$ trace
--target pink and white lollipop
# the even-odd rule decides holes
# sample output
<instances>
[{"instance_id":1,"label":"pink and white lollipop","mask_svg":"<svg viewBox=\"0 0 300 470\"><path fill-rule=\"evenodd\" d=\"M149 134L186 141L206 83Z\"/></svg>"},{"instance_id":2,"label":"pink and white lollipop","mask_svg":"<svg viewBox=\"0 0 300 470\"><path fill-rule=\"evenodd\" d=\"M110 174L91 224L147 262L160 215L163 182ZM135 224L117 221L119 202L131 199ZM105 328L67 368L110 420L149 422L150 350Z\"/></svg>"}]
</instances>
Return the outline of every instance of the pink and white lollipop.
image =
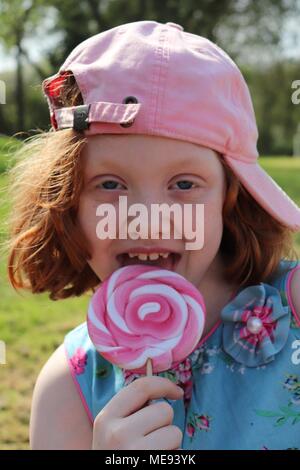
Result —
<instances>
[{"instance_id":1,"label":"pink and white lollipop","mask_svg":"<svg viewBox=\"0 0 300 470\"><path fill-rule=\"evenodd\" d=\"M203 331L206 311L204 301L202 296L196 287L182 276L169 270L147 265L131 265L120 268L116 271L103 282L94 294L90 302L87 317L87 325L90 338L98 352L110 362L122 368L131 370L137 373L144 374L150 358L154 374L171 368L181 362L197 347Z\"/></svg>"}]
</instances>

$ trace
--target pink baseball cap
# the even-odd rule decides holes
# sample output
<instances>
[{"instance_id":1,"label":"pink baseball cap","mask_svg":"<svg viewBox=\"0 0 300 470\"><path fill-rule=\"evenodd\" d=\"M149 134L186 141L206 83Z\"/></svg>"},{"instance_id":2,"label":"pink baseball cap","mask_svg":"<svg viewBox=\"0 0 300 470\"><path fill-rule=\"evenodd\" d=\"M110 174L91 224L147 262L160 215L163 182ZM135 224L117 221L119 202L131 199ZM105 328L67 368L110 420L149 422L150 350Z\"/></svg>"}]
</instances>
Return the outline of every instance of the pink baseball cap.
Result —
<instances>
[{"instance_id":1,"label":"pink baseball cap","mask_svg":"<svg viewBox=\"0 0 300 470\"><path fill-rule=\"evenodd\" d=\"M184 31L183 26L170 22L164 24L154 21L139 21L121 25L95 35L80 43L69 55L56 74L43 80L43 91L48 103L53 130L71 128L86 135L101 134L146 134L164 136L206 146L223 154L226 161L248 191L263 208L280 222L294 231L300 231L300 209L265 171L259 166L257 146L258 131L249 89L238 67L221 48L206 38ZM71 72L74 76L83 98L84 105L63 108L59 106L59 97L64 81Z\"/></svg>"}]
</instances>

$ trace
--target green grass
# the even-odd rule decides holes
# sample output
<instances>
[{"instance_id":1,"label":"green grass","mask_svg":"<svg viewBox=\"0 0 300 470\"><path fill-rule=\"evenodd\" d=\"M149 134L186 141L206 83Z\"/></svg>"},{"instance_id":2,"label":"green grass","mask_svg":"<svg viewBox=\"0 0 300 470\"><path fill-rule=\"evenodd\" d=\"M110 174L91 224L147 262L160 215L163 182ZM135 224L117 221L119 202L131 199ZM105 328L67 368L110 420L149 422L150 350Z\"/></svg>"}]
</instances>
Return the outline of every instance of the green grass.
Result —
<instances>
[{"instance_id":1,"label":"green grass","mask_svg":"<svg viewBox=\"0 0 300 470\"><path fill-rule=\"evenodd\" d=\"M261 165L279 185L298 205L300 208L300 158L280 157L260 157L259 161ZM297 251L300 257L300 232L295 235L295 246Z\"/></svg>"},{"instance_id":2,"label":"green grass","mask_svg":"<svg viewBox=\"0 0 300 470\"><path fill-rule=\"evenodd\" d=\"M259 160L261 165L275 180L288 194L288 195L300 205L300 158L274 157L261 157Z\"/></svg>"},{"instance_id":3,"label":"green grass","mask_svg":"<svg viewBox=\"0 0 300 470\"><path fill-rule=\"evenodd\" d=\"M77 298L63 300L58 302L50 301L46 294L33 295L27 292L18 293L9 285L6 274L6 259L1 251L0 260L0 338L6 345L6 364L0 364L0 413L1 417L0 436L0 450L29 449L29 422L31 398L35 381L40 370L43 365L57 346L61 344L66 333L77 325L85 320L88 299L87 295ZM3 222L9 209L9 202L3 198L7 184L7 177L3 173L0 177L0 220L2 224L0 228L1 238L4 239Z\"/></svg>"},{"instance_id":4,"label":"green grass","mask_svg":"<svg viewBox=\"0 0 300 470\"><path fill-rule=\"evenodd\" d=\"M19 140L12 138L0 135L0 174L4 172L7 168L12 166L14 161L14 153L19 147L21 145Z\"/></svg>"},{"instance_id":5,"label":"green grass","mask_svg":"<svg viewBox=\"0 0 300 470\"><path fill-rule=\"evenodd\" d=\"M0 436L0 449L29 449L29 443L28 439L30 406L33 388L37 376L42 366L57 346L62 343L65 334L77 325L85 320L89 297L87 295L77 298L51 302L46 294L33 295L29 293L16 293L9 284L6 277L5 257L1 253L0 264L0 339L6 342L6 365L0 365L0 413L1 417ZM260 158L261 164L270 174L296 202L300 205L300 159L283 158ZM0 228L1 238L5 236L4 222L10 205L6 197L7 176L3 173L0 177ZM1 144L7 148L7 140L0 138L0 169L2 164L3 171L9 163L1 154ZM297 250L300 255L300 233L295 239Z\"/></svg>"}]
</instances>

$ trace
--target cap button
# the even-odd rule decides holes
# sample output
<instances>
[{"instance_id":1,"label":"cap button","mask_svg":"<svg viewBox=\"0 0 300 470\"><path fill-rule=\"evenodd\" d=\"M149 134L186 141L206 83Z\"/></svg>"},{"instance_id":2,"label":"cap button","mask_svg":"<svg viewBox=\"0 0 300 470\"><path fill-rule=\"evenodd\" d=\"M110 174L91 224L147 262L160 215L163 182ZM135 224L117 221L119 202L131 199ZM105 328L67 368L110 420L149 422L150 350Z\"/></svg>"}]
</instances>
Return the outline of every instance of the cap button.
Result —
<instances>
[{"instance_id":1,"label":"cap button","mask_svg":"<svg viewBox=\"0 0 300 470\"><path fill-rule=\"evenodd\" d=\"M185 30L184 29L181 25L171 22L167 22L166 25L169 26L170 26L177 29L181 31Z\"/></svg>"}]
</instances>

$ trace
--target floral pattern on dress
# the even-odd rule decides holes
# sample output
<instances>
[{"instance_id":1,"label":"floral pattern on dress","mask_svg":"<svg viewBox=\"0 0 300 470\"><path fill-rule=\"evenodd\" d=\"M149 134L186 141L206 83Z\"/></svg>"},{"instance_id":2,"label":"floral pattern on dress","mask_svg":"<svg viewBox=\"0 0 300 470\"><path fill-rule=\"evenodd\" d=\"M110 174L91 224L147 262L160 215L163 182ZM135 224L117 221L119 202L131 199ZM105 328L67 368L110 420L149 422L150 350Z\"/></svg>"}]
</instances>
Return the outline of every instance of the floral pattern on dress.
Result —
<instances>
[{"instance_id":1,"label":"floral pattern on dress","mask_svg":"<svg viewBox=\"0 0 300 470\"><path fill-rule=\"evenodd\" d=\"M270 418L276 418L274 424L275 427L281 426L288 422L293 425L294 425L300 422L300 383L299 376L294 374L286 374L287 378L282 385L289 393L289 399L287 405L279 406L277 410L255 410L256 414L263 417Z\"/></svg>"},{"instance_id":2,"label":"floral pattern on dress","mask_svg":"<svg viewBox=\"0 0 300 470\"><path fill-rule=\"evenodd\" d=\"M79 375L84 373L87 362L88 357L86 352L85 351L82 347L78 347L72 357L70 359L70 363L75 374Z\"/></svg>"},{"instance_id":3,"label":"floral pattern on dress","mask_svg":"<svg viewBox=\"0 0 300 470\"><path fill-rule=\"evenodd\" d=\"M289 374L291 375L287 375L287 379L285 381L283 385L287 390L289 390L292 396L290 397L290 401L289 403L297 405L300 405L300 381L299 376L294 374Z\"/></svg>"},{"instance_id":4,"label":"floral pattern on dress","mask_svg":"<svg viewBox=\"0 0 300 470\"><path fill-rule=\"evenodd\" d=\"M184 404L186 408L190 401L192 393L192 385L193 383L192 378L192 374L191 361L189 357L183 361L173 368L166 371L161 372L157 374L158 376L168 378L182 388L184 392ZM137 378L141 377L141 374L133 373L129 370L123 370L124 381L124 385L126 386Z\"/></svg>"},{"instance_id":5,"label":"floral pattern on dress","mask_svg":"<svg viewBox=\"0 0 300 470\"><path fill-rule=\"evenodd\" d=\"M285 304L285 300L279 290L268 284L261 283L258 285L251 286L243 290L228 304L224 308L220 314L224 322L223 331L223 347L225 352L237 362L249 367L254 367L269 363L274 359L276 354L282 350L287 340L290 327L290 308Z\"/></svg>"},{"instance_id":6,"label":"floral pattern on dress","mask_svg":"<svg viewBox=\"0 0 300 470\"><path fill-rule=\"evenodd\" d=\"M186 430L187 434L190 438L190 441L192 441L197 431L206 431L206 432L210 431L211 427L211 422L212 418L209 416L204 414L200 414L192 412L189 417L187 421Z\"/></svg>"},{"instance_id":7,"label":"floral pattern on dress","mask_svg":"<svg viewBox=\"0 0 300 470\"><path fill-rule=\"evenodd\" d=\"M193 351L186 359L169 370L163 371L156 375L167 378L183 389L184 393L183 400L185 409L187 410L192 396L193 380L193 370L199 369L201 375L211 374L213 371L215 366L211 359L217 356L222 352L221 348L214 346L209 347L205 346L200 346ZM125 386L141 376L142 375L123 369L124 384Z\"/></svg>"}]
</instances>

